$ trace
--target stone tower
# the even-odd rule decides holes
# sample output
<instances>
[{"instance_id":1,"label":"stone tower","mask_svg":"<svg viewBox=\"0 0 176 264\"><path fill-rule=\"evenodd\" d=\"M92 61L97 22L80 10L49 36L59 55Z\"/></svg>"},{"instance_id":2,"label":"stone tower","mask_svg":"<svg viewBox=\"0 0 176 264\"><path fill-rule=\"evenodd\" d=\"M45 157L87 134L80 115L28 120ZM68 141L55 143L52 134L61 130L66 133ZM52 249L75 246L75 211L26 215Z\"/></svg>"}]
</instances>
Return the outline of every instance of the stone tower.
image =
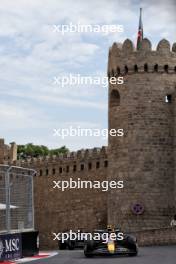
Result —
<instances>
[{"instance_id":1,"label":"stone tower","mask_svg":"<svg viewBox=\"0 0 176 264\"><path fill-rule=\"evenodd\" d=\"M17 160L17 144L15 142L11 142L10 145L10 159L12 162Z\"/></svg>"},{"instance_id":2,"label":"stone tower","mask_svg":"<svg viewBox=\"0 0 176 264\"><path fill-rule=\"evenodd\" d=\"M0 138L0 164L7 164L9 163L17 160L17 146L15 142L10 143L10 146L5 144L5 143L4 139Z\"/></svg>"},{"instance_id":3,"label":"stone tower","mask_svg":"<svg viewBox=\"0 0 176 264\"><path fill-rule=\"evenodd\" d=\"M0 164L3 164L4 162L4 139L0 138Z\"/></svg>"},{"instance_id":4,"label":"stone tower","mask_svg":"<svg viewBox=\"0 0 176 264\"><path fill-rule=\"evenodd\" d=\"M109 52L108 71L109 77L114 76L124 76L124 85L109 85L109 129L114 128L124 128L124 137L109 137L109 171L108 176L109 180L124 180L124 189L111 189L108 198L108 222L119 226L126 231L135 231L150 228L159 228L168 226L173 215L176 211L174 199L175 199L175 155L174 155L176 144L175 137L176 131L176 42L172 47L172 52L168 40L161 40L158 45L156 50L151 50L151 42L147 39L143 39L140 50L135 50L131 41L127 39L122 46L114 43Z\"/></svg>"}]
</instances>

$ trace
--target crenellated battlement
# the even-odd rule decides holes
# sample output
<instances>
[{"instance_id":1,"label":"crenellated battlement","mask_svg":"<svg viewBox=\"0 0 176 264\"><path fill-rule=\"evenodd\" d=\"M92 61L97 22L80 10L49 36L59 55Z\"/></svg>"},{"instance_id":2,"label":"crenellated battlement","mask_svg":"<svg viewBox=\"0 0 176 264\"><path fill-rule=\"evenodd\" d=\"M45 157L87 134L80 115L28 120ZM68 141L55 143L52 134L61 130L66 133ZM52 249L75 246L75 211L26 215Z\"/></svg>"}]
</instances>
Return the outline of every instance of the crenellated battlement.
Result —
<instances>
[{"instance_id":1,"label":"crenellated battlement","mask_svg":"<svg viewBox=\"0 0 176 264\"><path fill-rule=\"evenodd\" d=\"M145 38L142 42L140 50L136 50L131 40L126 39L123 44L119 43L114 43L109 51L108 68L108 77L123 75L138 73L146 72L151 73L159 73L176 74L176 43L173 44L171 50L171 45L168 41L164 39L159 42L157 46L156 50L152 50L152 46L150 41Z\"/></svg>"},{"instance_id":2,"label":"crenellated battlement","mask_svg":"<svg viewBox=\"0 0 176 264\"><path fill-rule=\"evenodd\" d=\"M68 164L76 163L78 164L84 162L84 163L88 162L92 160L96 160L100 159L107 160L108 150L107 152L107 147L102 146L104 147L100 148L86 149L79 150L76 152L70 152L66 154L61 154L57 156L53 155L53 156L40 157L36 158L30 158L23 160L18 160L13 162L13 165L25 167L29 167L38 168L38 167L43 168L41 167L46 168L46 166L50 165L54 165L55 167L60 166L63 164Z\"/></svg>"}]
</instances>

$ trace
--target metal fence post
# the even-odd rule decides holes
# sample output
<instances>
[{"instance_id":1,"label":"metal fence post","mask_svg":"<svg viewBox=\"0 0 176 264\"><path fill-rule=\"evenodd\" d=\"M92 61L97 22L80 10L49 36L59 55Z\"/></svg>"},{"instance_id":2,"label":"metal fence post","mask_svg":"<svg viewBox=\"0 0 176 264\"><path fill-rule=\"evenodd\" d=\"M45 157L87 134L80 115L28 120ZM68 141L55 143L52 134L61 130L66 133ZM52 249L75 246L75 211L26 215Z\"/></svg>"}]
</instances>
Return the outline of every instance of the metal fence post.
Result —
<instances>
[{"instance_id":1,"label":"metal fence post","mask_svg":"<svg viewBox=\"0 0 176 264\"><path fill-rule=\"evenodd\" d=\"M10 213L10 171L11 167L10 167L5 174L5 187L6 203L6 229L9 234L11 228L10 226L11 224Z\"/></svg>"},{"instance_id":2,"label":"metal fence post","mask_svg":"<svg viewBox=\"0 0 176 264\"><path fill-rule=\"evenodd\" d=\"M32 176L31 176L32 190L32 222L33 230L35 225L35 221L34 218L35 220L34 215L34 191L33 176L34 176L36 172L33 172Z\"/></svg>"}]
</instances>

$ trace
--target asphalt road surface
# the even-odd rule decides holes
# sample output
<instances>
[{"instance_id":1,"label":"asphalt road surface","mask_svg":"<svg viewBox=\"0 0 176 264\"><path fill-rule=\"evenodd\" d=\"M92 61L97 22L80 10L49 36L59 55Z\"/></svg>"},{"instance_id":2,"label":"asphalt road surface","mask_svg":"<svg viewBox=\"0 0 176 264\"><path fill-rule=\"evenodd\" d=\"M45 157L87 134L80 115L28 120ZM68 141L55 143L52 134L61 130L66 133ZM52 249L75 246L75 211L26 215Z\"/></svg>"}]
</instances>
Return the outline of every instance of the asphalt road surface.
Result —
<instances>
[{"instance_id":1,"label":"asphalt road surface","mask_svg":"<svg viewBox=\"0 0 176 264\"><path fill-rule=\"evenodd\" d=\"M31 263L42 264L95 264L176 264L176 245L174 246L166 246L144 247L139 249L139 255L136 257L103 257L85 258L82 250L77 250L69 251L67 250L61 251L60 250L58 255L51 258L46 259L42 260L38 260Z\"/></svg>"}]
</instances>

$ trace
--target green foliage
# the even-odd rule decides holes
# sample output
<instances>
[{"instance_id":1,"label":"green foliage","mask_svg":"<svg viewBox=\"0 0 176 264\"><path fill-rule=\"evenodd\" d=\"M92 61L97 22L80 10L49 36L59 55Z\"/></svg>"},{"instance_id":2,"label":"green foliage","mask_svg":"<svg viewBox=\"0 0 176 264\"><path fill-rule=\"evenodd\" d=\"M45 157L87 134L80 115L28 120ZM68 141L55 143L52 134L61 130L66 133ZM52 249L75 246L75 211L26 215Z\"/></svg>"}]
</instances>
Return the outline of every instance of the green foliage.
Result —
<instances>
[{"instance_id":1,"label":"green foliage","mask_svg":"<svg viewBox=\"0 0 176 264\"><path fill-rule=\"evenodd\" d=\"M68 153L70 151L65 147L67 146L62 146L61 148L53 149L50 150L50 155L57 155L61 153L64 154Z\"/></svg>"},{"instance_id":2,"label":"green foliage","mask_svg":"<svg viewBox=\"0 0 176 264\"><path fill-rule=\"evenodd\" d=\"M18 145L17 153L18 157L18 159L24 159L30 157L36 157L43 156L54 155L65 154L69 152L69 149L66 148L66 146L62 146L61 148L53 149L47 149L49 148L43 145L34 145L31 143L29 143L25 145Z\"/></svg>"}]
</instances>

